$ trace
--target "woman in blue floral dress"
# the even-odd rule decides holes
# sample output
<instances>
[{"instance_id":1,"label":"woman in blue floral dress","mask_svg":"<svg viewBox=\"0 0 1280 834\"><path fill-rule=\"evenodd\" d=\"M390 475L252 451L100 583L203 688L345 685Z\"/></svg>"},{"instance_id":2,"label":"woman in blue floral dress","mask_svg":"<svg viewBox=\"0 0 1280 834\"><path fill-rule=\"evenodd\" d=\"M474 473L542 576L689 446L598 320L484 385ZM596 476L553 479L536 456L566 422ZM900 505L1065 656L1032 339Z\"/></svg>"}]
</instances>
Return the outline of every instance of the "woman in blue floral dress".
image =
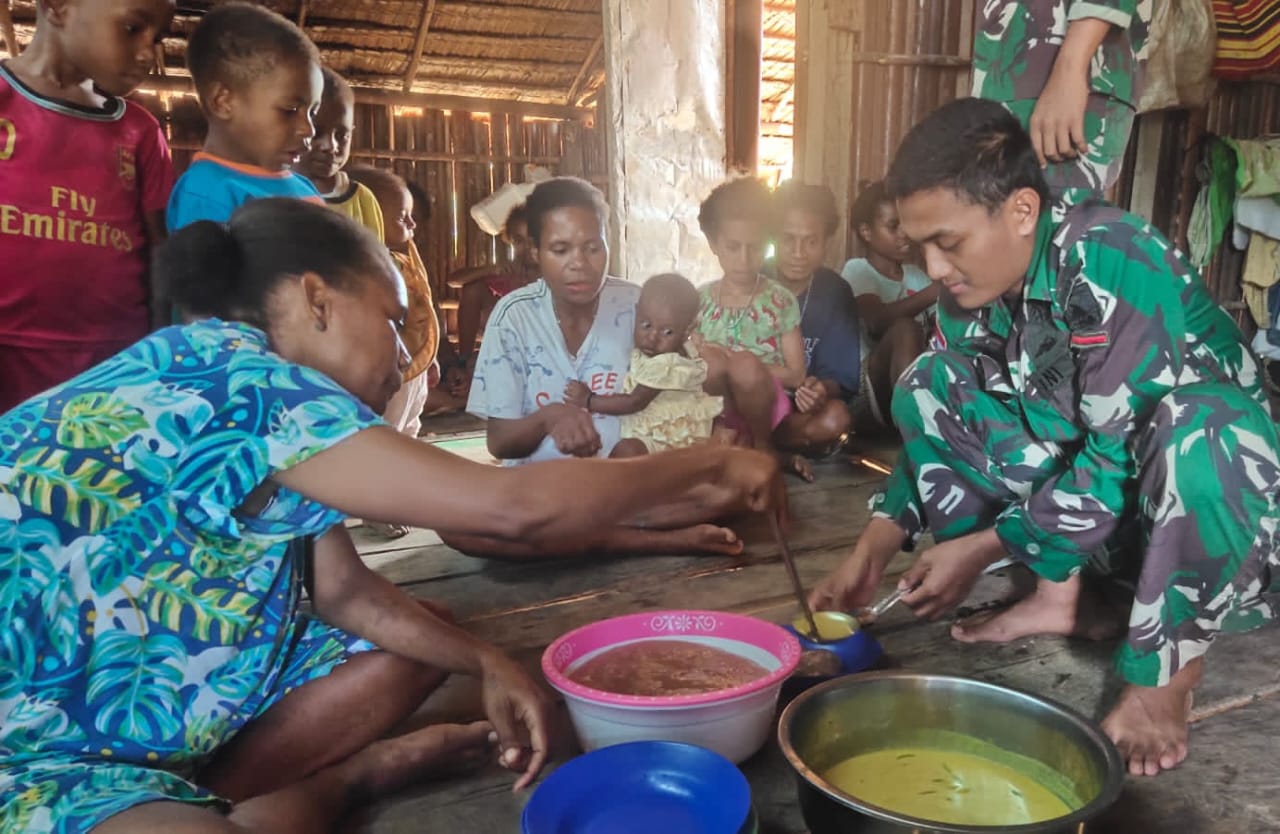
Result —
<instances>
[{"instance_id":1,"label":"woman in blue floral dress","mask_svg":"<svg viewBox=\"0 0 1280 834\"><path fill-rule=\"evenodd\" d=\"M751 451L710 448L625 462L564 461L514 469L480 466L401 436L376 417L397 388L407 357L397 332L407 308L404 284L378 242L346 218L300 201L263 200L240 209L228 225L199 223L182 231L162 249L155 267L160 285L179 308L216 317L158 332L97 367L0 416L0 832L327 832L351 805L387 793L444 765L493 751L526 785L546 758L549 701L519 666L363 566L342 524L343 514L553 546L589 529L646 509L692 482L718 483L741 492L757 509L767 503L773 464ZM487 720L384 738L451 672L479 677ZM310 560L312 616L299 611L303 571Z\"/></svg>"}]
</instances>

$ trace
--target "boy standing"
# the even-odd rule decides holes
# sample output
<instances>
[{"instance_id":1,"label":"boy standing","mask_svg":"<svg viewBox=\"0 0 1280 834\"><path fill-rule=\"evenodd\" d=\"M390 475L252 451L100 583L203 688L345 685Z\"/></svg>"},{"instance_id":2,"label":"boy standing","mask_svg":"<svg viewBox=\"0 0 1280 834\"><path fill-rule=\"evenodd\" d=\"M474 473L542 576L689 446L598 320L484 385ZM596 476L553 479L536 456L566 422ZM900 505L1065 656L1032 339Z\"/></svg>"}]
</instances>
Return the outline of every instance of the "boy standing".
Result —
<instances>
[{"instance_id":1,"label":"boy standing","mask_svg":"<svg viewBox=\"0 0 1280 834\"><path fill-rule=\"evenodd\" d=\"M317 49L303 32L285 18L262 7L242 2L231 2L217 6L205 15L188 42L188 64L209 127L204 147L175 186L168 207L168 227L171 232L199 220L226 222L237 207L250 200L268 197L295 197L323 203L318 191L303 177L290 170L308 149L313 130L312 117L319 106L323 84Z\"/></svg>"},{"instance_id":2,"label":"boy standing","mask_svg":"<svg viewBox=\"0 0 1280 834\"><path fill-rule=\"evenodd\" d=\"M320 107L314 118L315 135L309 150L295 168L315 186L329 206L365 226L381 240L385 240L384 218L377 198L363 183L353 181L343 169L349 160L354 128L354 94L349 84L334 70L324 66L322 70L324 82Z\"/></svg>"},{"instance_id":3,"label":"boy standing","mask_svg":"<svg viewBox=\"0 0 1280 834\"><path fill-rule=\"evenodd\" d=\"M163 236L163 210L173 179L170 153L159 125L142 107L122 99L146 78L154 61L154 44L168 29L174 10L173 0L41 0L37 5L37 28L32 42L20 56L0 64L0 413L78 374L146 335L151 321L147 278L150 247Z\"/></svg>"}]
</instances>

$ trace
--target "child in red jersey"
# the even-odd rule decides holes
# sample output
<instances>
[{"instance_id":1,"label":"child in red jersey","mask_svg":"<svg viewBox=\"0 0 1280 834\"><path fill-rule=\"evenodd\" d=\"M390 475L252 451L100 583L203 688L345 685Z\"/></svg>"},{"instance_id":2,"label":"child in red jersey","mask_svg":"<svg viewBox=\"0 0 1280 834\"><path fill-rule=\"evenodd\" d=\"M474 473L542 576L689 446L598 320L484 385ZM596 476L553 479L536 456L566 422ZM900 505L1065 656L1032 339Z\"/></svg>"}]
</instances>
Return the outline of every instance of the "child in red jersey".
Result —
<instances>
[{"instance_id":1,"label":"child in red jersey","mask_svg":"<svg viewBox=\"0 0 1280 834\"><path fill-rule=\"evenodd\" d=\"M154 44L167 32L174 10L174 0L38 0L36 34L25 52L0 64L0 413L78 374L145 336L152 322L147 279L150 248L164 235L163 211L174 180L170 154L158 122L140 106L122 99L146 78L155 59Z\"/></svg>"}]
</instances>

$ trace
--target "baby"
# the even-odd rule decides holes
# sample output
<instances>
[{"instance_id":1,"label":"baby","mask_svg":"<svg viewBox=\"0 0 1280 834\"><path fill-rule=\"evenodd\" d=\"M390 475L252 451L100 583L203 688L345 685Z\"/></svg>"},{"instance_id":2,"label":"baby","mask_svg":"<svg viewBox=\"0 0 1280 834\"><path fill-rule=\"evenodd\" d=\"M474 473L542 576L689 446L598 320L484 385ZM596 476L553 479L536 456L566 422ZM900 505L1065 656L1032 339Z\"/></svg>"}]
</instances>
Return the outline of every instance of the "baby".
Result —
<instances>
[{"instance_id":1,"label":"baby","mask_svg":"<svg viewBox=\"0 0 1280 834\"><path fill-rule=\"evenodd\" d=\"M661 274L646 281L635 309L634 346L622 394L606 395L595 394L582 382L573 380L565 387L564 402L585 408L593 413L621 416L621 439L611 452L610 458L630 457L688 446L710 438L714 419L723 411L723 398L706 394L703 389L708 375L708 364L687 341L694 329L700 304L698 292L686 278L677 274Z\"/></svg>"}]
</instances>

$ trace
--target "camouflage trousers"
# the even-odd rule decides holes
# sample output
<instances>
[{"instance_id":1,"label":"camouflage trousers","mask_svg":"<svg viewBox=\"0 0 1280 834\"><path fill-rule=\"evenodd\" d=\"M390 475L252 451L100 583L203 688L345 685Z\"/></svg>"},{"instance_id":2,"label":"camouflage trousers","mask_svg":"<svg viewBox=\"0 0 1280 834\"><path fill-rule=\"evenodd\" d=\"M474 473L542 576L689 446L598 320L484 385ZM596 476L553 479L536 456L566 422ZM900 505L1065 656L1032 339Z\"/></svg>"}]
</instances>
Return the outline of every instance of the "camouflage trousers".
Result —
<instances>
[{"instance_id":1,"label":"camouflage trousers","mask_svg":"<svg viewBox=\"0 0 1280 834\"><path fill-rule=\"evenodd\" d=\"M1164 685L1183 666L1204 654L1219 631L1242 631L1262 624L1274 615L1264 595L1280 575L1280 506L1280 466L1276 428L1266 411L1239 387L1228 383L1197 383L1173 389L1160 402L1146 425L1137 428L1128 446L1132 459L1130 490L1111 545L1112 555L1082 554L1071 573L1086 569L1137 575L1127 637L1118 650L1117 666L1125 681L1144 686ZM900 461L912 483L920 517L914 518L942 542L991 527L1000 512L1030 496L1046 479L1066 469L1075 450L1030 435L1016 401L982 391L976 360L951 352L926 353L902 376L893 398L893 417L905 441ZM1025 561L1034 571L1038 565L1028 556Z\"/></svg>"},{"instance_id":2,"label":"camouflage trousers","mask_svg":"<svg viewBox=\"0 0 1280 834\"><path fill-rule=\"evenodd\" d=\"M1080 204L1090 199L1104 199L1106 191L1119 179L1135 115L1133 108L1114 98L1092 91L1088 98L1084 120L1084 135L1089 149L1076 157L1059 162L1049 162L1043 173L1055 202L1053 208L1055 220L1061 220L1067 208ZM1037 102L1033 99L1003 102L1024 127L1028 127Z\"/></svg>"}]
</instances>

